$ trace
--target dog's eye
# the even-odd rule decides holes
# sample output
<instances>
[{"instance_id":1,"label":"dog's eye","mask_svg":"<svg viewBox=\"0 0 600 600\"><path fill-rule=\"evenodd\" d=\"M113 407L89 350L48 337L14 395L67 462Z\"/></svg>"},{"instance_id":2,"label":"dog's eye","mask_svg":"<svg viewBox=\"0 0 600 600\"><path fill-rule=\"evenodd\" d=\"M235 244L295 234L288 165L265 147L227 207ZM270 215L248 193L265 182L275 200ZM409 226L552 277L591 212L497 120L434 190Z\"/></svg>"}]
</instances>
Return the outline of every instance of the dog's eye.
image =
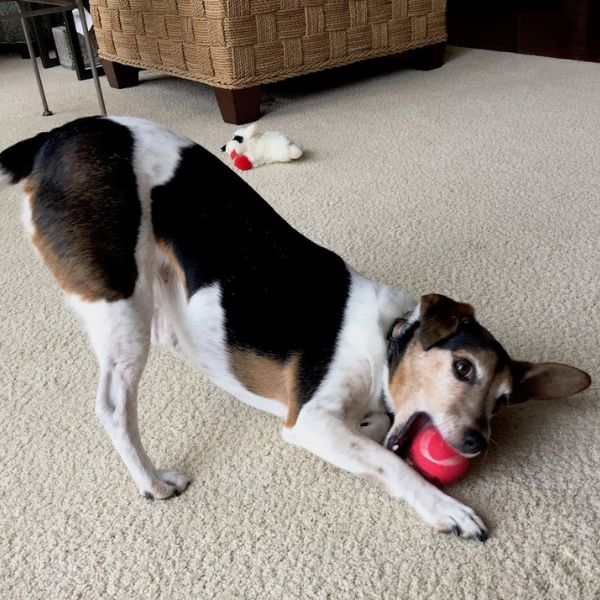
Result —
<instances>
[{"instance_id":1,"label":"dog's eye","mask_svg":"<svg viewBox=\"0 0 600 600\"><path fill-rule=\"evenodd\" d=\"M464 358L459 358L454 361L453 365L454 373L457 378L462 381L471 381L473 378L475 372L473 364L468 360Z\"/></svg>"},{"instance_id":2,"label":"dog's eye","mask_svg":"<svg viewBox=\"0 0 600 600\"><path fill-rule=\"evenodd\" d=\"M239 143L243 143L244 138L241 136L237 135L233 137L233 140Z\"/></svg>"}]
</instances>

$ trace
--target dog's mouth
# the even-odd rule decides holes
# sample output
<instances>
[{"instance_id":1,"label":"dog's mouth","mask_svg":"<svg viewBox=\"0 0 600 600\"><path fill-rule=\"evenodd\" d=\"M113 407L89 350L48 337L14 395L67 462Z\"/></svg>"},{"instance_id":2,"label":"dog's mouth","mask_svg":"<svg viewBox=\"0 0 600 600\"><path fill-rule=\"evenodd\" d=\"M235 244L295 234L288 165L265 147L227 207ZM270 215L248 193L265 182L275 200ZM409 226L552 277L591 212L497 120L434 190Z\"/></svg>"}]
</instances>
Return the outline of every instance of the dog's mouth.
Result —
<instances>
[{"instance_id":1,"label":"dog's mouth","mask_svg":"<svg viewBox=\"0 0 600 600\"><path fill-rule=\"evenodd\" d=\"M393 428L388 437L385 443L386 448L390 450L399 456L405 458L407 454L412 441L420 430L432 423L432 420L428 414L423 412L416 412L401 426Z\"/></svg>"}]
</instances>

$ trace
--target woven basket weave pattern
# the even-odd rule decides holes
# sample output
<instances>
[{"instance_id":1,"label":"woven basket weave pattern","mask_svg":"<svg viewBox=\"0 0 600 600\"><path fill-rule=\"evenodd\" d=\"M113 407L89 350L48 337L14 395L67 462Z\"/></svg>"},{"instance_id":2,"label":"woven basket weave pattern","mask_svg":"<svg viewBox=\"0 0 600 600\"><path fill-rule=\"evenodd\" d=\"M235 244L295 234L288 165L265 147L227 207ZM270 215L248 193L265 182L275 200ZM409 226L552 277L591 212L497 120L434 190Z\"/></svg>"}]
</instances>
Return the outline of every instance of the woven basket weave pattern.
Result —
<instances>
[{"instance_id":1,"label":"woven basket weave pattern","mask_svg":"<svg viewBox=\"0 0 600 600\"><path fill-rule=\"evenodd\" d=\"M241 88L282 79L360 60L445 41L445 0L91 0L91 11L101 56L109 60L168 72L179 76L228 88Z\"/></svg>"}]
</instances>

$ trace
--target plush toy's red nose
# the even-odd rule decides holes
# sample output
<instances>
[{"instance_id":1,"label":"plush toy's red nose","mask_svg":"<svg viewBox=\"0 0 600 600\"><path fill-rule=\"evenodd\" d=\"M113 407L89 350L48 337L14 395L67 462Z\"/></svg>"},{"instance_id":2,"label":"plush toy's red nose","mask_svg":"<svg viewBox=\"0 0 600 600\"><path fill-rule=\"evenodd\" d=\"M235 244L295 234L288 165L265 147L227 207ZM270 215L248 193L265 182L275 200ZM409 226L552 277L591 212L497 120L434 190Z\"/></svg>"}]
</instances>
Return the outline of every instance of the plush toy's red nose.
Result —
<instances>
[{"instance_id":1,"label":"plush toy's red nose","mask_svg":"<svg viewBox=\"0 0 600 600\"><path fill-rule=\"evenodd\" d=\"M236 151L234 150L232 150L230 154L231 159L234 160L235 160L237 156L238 156Z\"/></svg>"},{"instance_id":2,"label":"plush toy's red nose","mask_svg":"<svg viewBox=\"0 0 600 600\"><path fill-rule=\"evenodd\" d=\"M239 169L242 170L250 170L253 166L251 161L250 161L246 155L238 155L234 160L234 166Z\"/></svg>"}]
</instances>

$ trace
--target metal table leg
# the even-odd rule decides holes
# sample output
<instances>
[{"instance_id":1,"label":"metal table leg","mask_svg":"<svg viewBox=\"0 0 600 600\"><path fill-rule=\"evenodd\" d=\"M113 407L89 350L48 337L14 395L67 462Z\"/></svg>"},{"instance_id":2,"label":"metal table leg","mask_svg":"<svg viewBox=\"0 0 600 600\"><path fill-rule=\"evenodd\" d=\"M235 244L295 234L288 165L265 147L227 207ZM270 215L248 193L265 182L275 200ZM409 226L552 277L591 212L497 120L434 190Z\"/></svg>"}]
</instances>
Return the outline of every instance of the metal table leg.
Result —
<instances>
[{"instance_id":1,"label":"metal table leg","mask_svg":"<svg viewBox=\"0 0 600 600\"><path fill-rule=\"evenodd\" d=\"M25 17L21 16L20 18L26 42L31 59L36 80L43 107L43 116L50 116L53 114L49 109L40 75L35 52L32 42L28 25ZM20 14L24 13L22 3L17 1L18 9Z\"/></svg>"},{"instance_id":2,"label":"metal table leg","mask_svg":"<svg viewBox=\"0 0 600 600\"><path fill-rule=\"evenodd\" d=\"M97 70L95 58L92 48L91 40L90 39L83 5L81 0L75 0L75 3L78 9L83 30L85 42L96 91L101 113L103 115L107 114Z\"/></svg>"}]
</instances>

